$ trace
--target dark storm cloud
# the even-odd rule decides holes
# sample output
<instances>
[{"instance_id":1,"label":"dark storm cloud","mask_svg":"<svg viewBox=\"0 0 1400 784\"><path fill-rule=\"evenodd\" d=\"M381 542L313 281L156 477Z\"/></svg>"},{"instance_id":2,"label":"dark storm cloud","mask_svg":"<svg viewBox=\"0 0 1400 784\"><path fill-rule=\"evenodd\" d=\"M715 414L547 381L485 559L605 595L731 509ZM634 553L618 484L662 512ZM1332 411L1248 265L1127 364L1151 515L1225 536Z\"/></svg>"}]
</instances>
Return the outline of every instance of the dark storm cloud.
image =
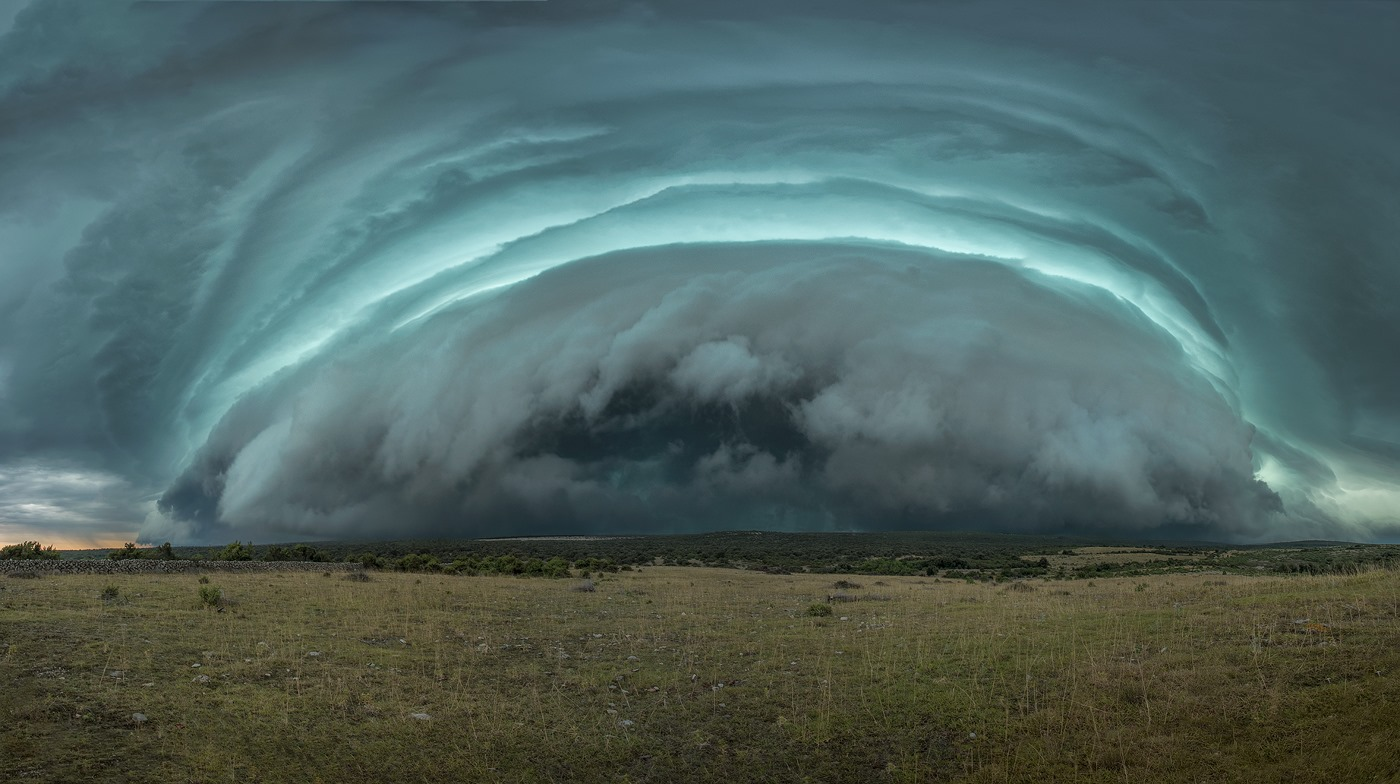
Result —
<instances>
[{"instance_id":1,"label":"dark storm cloud","mask_svg":"<svg viewBox=\"0 0 1400 784\"><path fill-rule=\"evenodd\" d=\"M941 526L1186 533L1201 538L1374 537L1396 523L1400 382L1392 356L1400 324L1394 303L1399 111L1391 99L1398 12L1390 5L1132 4L1001 7L891 3L289 4L88 4L41 0L16 13L0 54L0 471L87 471L124 484L111 517L145 518L143 539L199 539L733 527ZM5 501L90 514L72 483L9 483Z\"/></svg>"},{"instance_id":2,"label":"dark storm cloud","mask_svg":"<svg viewBox=\"0 0 1400 784\"><path fill-rule=\"evenodd\" d=\"M831 515L882 526L935 523L970 508L1002 526L1022 527L1045 521L1135 530L1167 521L1227 534L1258 534L1277 510L1277 500L1251 476L1249 429L1207 380L1184 366L1181 348L1116 298L1037 274L1021 274L993 265L873 246L839 249L828 245L676 246L575 263L524 282L493 300L445 310L417 329L339 355L322 367L291 375L236 407L210 440L198 466L165 499L172 518L231 518L272 527L288 519L341 536L373 528L385 514L400 528L435 529L444 510L455 510L458 532L488 533L607 523L628 529L709 527L717 518L754 526L825 523Z\"/></svg>"}]
</instances>

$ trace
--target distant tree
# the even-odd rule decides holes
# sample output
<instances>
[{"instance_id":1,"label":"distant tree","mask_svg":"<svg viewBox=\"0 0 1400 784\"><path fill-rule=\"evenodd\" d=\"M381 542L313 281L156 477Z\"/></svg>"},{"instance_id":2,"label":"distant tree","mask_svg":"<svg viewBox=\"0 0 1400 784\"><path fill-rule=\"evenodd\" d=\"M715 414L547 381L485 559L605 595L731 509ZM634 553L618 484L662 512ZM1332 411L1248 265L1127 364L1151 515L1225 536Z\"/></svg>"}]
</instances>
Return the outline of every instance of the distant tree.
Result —
<instances>
[{"instance_id":1,"label":"distant tree","mask_svg":"<svg viewBox=\"0 0 1400 784\"><path fill-rule=\"evenodd\" d=\"M555 556L543 563L543 574L548 577L561 578L568 577L570 574L569 562L559 556Z\"/></svg>"},{"instance_id":2,"label":"distant tree","mask_svg":"<svg viewBox=\"0 0 1400 784\"><path fill-rule=\"evenodd\" d=\"M263 556L263 560L268 561L321 561L326 560L316 549L304 544L297 544L290 547L283 547L279 545L272 545L268 547Z\"/></svg>"},{"instance_id":3,"label":"distant tree","mask_svg":"<svg viewBox=\"0 0 1400 784\"><path fill-rule=\"evenodd\" d=\"M370 552L365 552L357 555L347 557L347 562L357 562L361 564L366 568L380 569L386 567L383 561L377 554Z\"/></svg>"},{"instance_id":4,"label":"distant tree","mask_svg":"<svg viewBox=\"0 0 1400 784\"><path fill-rule=\"evenodd\" d=\"M415 572L425 571L432 572L439 571L441 567L439 560L434 556L426 554L408 554L397 559L394 563L395 570Z\"/></svg>"},{"instance_id":5,"label":"distant tree","mask_svg":"<svg viewBox=\"0 0 1400 784\"><path fill-rule=\"evenodd\" d=\"M245 545L240 541L236 541L225 546L222 550L212 554L212 560L223 561L249 561L253 559L252 542Z\"/></svg>"},{"instance_id":6,"label":"distant tree","mask_svg":"<svg viewBox=\"0 0 1400 784\"><path fill-rule=\"evenodd\" d=\"M172 560L176 557L173 552L173 548L170 542L166 542L154 549L154 557L164 560Z\"/></svg>"},{"instance_id":7,"label":"distant tree","mask_svg":"<svg viewBox=\"0 0 1400 784\"><path fill-rule=\"evenodd\" d=\"M121 560L140 559L145 556L145 552L137 547L135 543L128 542L124 544L120 550L113 550L109 552L107 557L111 560Z\"/></svg>"},{"instance_id":8,"label":"distant tree","mask_svg":"<svg viewBox=\"0 0 1400 784\"><path fill-rule=\"evenodd\" d=\"M25 541L21 543L0 548L0 560L58 560L60 555L52 546L44 547L35 541Z\"/></svg>"}]
</instances>

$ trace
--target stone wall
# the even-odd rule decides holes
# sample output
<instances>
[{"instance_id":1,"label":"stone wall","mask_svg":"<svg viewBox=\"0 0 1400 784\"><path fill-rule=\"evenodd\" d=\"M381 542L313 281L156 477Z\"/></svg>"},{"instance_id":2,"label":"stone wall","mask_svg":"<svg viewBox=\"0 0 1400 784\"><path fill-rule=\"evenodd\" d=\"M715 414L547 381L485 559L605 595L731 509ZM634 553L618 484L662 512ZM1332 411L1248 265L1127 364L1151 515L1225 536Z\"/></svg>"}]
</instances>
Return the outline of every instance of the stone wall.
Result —
<instances>
[{"instance_id":1,"label":"stone wall","mask_svg":"<svg viewBox=\"0 0 1400 784\"><path fill-rule=\"evenodd\" d=\"M55 574L111 574L118 573L137 574L160 573L217 572L346 572L362 571L364 567L358 563L231 561L211 561L136 559L118 560L94 559L54 560L0 560L0 574L31 572Z\"/></svg>"}]
</instances>

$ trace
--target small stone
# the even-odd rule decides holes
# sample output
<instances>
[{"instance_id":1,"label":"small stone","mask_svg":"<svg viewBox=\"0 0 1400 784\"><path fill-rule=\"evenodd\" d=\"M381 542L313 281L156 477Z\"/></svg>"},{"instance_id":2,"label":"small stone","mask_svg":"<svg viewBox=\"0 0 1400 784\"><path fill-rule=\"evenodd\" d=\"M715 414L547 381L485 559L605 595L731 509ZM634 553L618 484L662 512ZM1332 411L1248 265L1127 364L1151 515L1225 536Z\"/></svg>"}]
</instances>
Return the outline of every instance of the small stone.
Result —
<instances>
[{"instance_id":1,"label":"small stone","mask_svg":"<svg viewBox=\"0 0 1400 784\"><path fill-rule=\"evenodd\" d=\"M191 665L191 668L199 668L203 665L196 663Z\"/></svg>"},{"instance_id":2,"label":"small stone","mask_svg":"<svg viewBox=\"0 0 1400 784\"><path fill-rule=\"evenodd\" d=\"M430 714L424 713L413 713L409 716L416 720L424 721L429 720L432 718Z\"/></svg>"},{"instance_id":3,"label":"small stone","mask_svg":"<svg viewBox=\"0 0 1400 784\"><path fill-rule=\"evenodd\" d=\"M204 684L209 682L211 680L209 676L201 674L193 678L192 682Z\"/></svg>"},{"instance_id":4,"label":"small stone","mask_svg":"<svg viewBox=\"0 0 1400 784\"><path fill-rule=\"evenodd\" d=\"M318 657L322 654L318 651L310 651L306 656L313 657Z\"/></svg>"},{"instance_id":5,"label":"small stone","mask_svg":"<svg viewBox=\"0 0 1400 784\"><path fill-rule=\"evenodd\" d=\"M629 719L625 719L620 721L619 722L619 726L626 728L632 727L635 722Z\"/></svg>"},{"instance_id":6,"label":"small stone","mask_svg":"<svg viewBox=\"0 0 1400 784\"><path fill-rule=\"evenodd\" d=\"M132 714L131 718L133 722L139 725L144 723L148 721L148 718L145 714L138 712Z\"/></svg>"},{"instance_id":7,"label":"small stone","mask_svg":"<svg viewBox=\"0 0 1400 784\"><path fill-rule=\"evenodd\" d=\"M638 657L634 655L631 655L627 657L627 661L640 661L639 657Z\"/></svg>"}]
</instances>

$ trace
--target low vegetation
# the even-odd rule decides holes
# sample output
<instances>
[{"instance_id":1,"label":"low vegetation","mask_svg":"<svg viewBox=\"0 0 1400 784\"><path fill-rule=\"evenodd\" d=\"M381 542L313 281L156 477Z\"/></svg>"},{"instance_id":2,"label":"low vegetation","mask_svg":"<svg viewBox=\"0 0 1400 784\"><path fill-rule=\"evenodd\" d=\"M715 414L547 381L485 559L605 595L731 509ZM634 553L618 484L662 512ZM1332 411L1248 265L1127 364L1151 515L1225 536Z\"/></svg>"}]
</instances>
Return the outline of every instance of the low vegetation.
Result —
<instances>
[{"instance_id":1,"label":"low vegetation","mask_svg":"<svg viewBox=\"0 0 1400 784\"><path fill-rule=\"evenodd\" d=\"M35 541L25 541L21 543L0 547L0 560L58 560L62 555L51 546L46 547Z\"/></svg>"},{"instance_id":2,"label":"low vegetation","mask_svg":"<svg viewBox=\"0 0 1400 784\"><path fill-rule=\"evenodd\" d=\"M1343 574L1371 568L1400 568L1400 546L1325 542L1307 542L1243 547L1204 543L1114 543L1062 537L936 532L834 533L788 533L751 531L665 536L597 537L545 537L510 539L344 543L331 542L263 545L235 541L221 548L160 547L141 548L129 543L120 549L64 553L66 558L131 558L234 561L352 562L373 570L460 574L465 576L518 575L563 578L582 572L605 573L645 566L717 567L779 574L794 573L938 577L977 581L1009 581L1029 578L1072 579L1204 572L1234 574Z\"/></svg>"},{"instance_id":3,"label":"low vegetation","mask_svg":"<svg viewBox=\"0 0 1400 784\"><path fill-rule=\"evenodd\" d=\"M217 587L183 574L58 575L0 585L0 781L414 781L1108 782L1393 780L1400 765L1400 582L1392 571L1364 567L1345 574L1172 574L998 583L922 576L884 576L876 583L846 575L647 567L590 576L593 592L572 581L383 571L366 583L311 573L219 574ZM831 602L834 590L861 597L878 589L880 601Z\"/></svg>"}]
</instances>

